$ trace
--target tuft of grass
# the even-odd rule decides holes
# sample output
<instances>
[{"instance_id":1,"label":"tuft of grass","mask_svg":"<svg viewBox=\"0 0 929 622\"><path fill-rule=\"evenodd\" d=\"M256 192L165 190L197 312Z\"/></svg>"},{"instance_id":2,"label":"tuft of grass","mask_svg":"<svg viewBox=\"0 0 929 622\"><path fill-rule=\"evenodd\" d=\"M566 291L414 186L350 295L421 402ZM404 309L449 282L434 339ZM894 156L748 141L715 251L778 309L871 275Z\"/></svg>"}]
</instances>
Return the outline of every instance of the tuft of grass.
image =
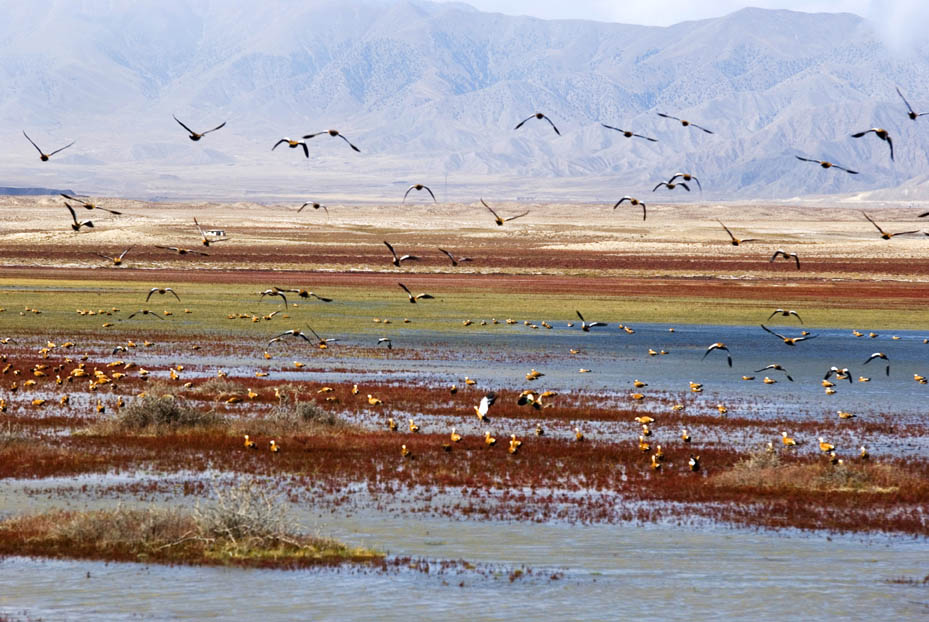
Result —
<instances>
[{"instance_id":1,"label":"tuft of grass","mask_svg":"<svg viewBox=\"0 0 929 622\"><path fill-rule=\"evenodd\" d=\"M327 410L312 402L298 400L285 396L270 411L260 427L265 433L290 433L329 434L355 429L352 425L336 414Z\"/></svg>"},{"instance_id":2,"label":"tuft of grass","mask_svg":"<svg viewBox=\"0 0 929 622\"><path fill-rule=\"evenodd\" d=\"M304 535L296 531L294 520L253 480L245 480L225 492L215 488L217 503L204 508L198 507L194 513L155 507L140 509L117 508L82 512L55 510L46 513L10 518L0 523L0 555L32 555L45 557L95 559L109 561L140 561L173 564L295 568L349 562L364 562L381 559L384 555L373 550L351 547L332 539Z\"/></svg>"},{"instance_id":3,"label":"tuft of grass","mask_svg":"<svg viewBox=\"0 0 929 622\"><path fill-rule=\"evenodd\" d=\"M169 395L138 397L119 412L109 423L120 430L140 431L154 429L173 429L214 426L223 422L223 417L212 411L202 411L188 405L186 401Z\"/></svg>"}]
</instances>

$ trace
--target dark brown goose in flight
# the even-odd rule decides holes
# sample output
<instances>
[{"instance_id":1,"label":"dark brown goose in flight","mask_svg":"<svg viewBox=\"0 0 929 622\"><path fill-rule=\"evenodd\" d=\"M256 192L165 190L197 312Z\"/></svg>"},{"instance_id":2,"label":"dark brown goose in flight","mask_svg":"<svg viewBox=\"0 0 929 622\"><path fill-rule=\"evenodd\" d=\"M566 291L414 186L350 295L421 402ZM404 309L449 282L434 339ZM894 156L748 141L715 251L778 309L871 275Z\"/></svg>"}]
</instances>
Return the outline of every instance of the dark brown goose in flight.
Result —
<instances>
[{"instance_id":1,"label":"dark brown goose in flight","mask_svg":"<svg viewBox=\"0 0 929 622\"><path fill-rule=\"evenodd\" d=\"M887 130L880 128L871 128L871 129L853 134L850 137L858 138L862 137L871 132L875 133L877 137L888 144L890 151L891 160L894 161L893 142Z\"/></svg>"},{"instance_id":2,"label":"dark brown goose in flight","mask_svg":"<svg viewBox=\"0 0 929 622\"><path fill-rule=\"evenodd\" d=\"M360 149L353 144L342 134L337 130L331 129L326 131L305 135L302 137L304 140L308 140L320 135L327 134L332 137L338 137L345 141L353 150L360 153Z\"/></svg>"},{"instance_id":3,"label":"dark brown goose in flight","mask_svg":"<svg viewBox=\"0 0 929 622\"><path fill-rule=\"evenodd\" d=\"M530 213L528 210L520 214L510 217L506 218L502 218L488 205L487 205L481 197L480 201L485 208L494 216L497 226L503 226L504 222L506 222L520 218L525 216Z\"/></svg>"},{"instance_id":4,"label":"dark brown goose in flight","mask_svg":"<svg viewBox=\"0 0 929 622\"><path fill-rule=\"evenodd\" d=\"M703 127L686 120L663 113L656 113L661 117L671 119L680 122L682 126L686 127L690 126L701 130L705 132L711 134L715 133Z\"/></svg>"},{"instance_id":5,"label":"dark brown goose in flight","mask_svg":"<svg viewBox=\"0 0 929 622\"><path fill-rule=\"evenodd\" d=\"M422 184L417 183L410 186L405 193L403 199L403 203L411 191L415 190L419 191L426 190L436 203L437 201L432 191L429 187Z\"/></svg>"},{"instance_id":6,"label":"dark brown goose in flight","mask_svg":"<svg viewBox=\"0 0 929 622\"><path fill-rule=\"evenodd\" d=\"M175 115L172 115L175 121L189 133L189 139L192 141L198 141L204 136L209 133L216 131L222 128L227 124L224 122L218 126L209 130L199 133L195 132L178 119Z\"/></svg>"},{"instance_id":7,"label":"dark brown goose in flight","mask_svg":"<svg viewBox=\"0 0 929 622\"><path fill-rule=\"evenodd\" d=\"M929 112L920 113L916 113L903 95L898 86L896 90L901 99L903 100L908 110L908 115L910 119L915 121L918 117L923 116L929 114Z\"/></svg>"},{"instance_id":8,"label":"dark brown goose in flight","mask_svg":"<svg viewBox=\"0 0 929 622\"><path fill-rule=\"evenodd\" d=\"M122 212L106 208L101 207L95 203L71 196L65 193L60 193L60 195L66 199L80 203L82 207L88 210L92 210L96 209L110 213L114 215L122 215Z\"/></svg>"},{"instance_id":9,"label":"dark brown goose in flight","mask_svg":"<svg viewBox=\"0 0 929 622\"><path fill-rule=\"evenodd\" d=\"M278 146L283 143L287 144L289 148L294 149L298 147L302 147L304 151L306 158L309 158L308 149L306 142L294 140L284 137L277 142L272 148L272 152Z\"/></svg>"},{"instance_id":10,"label":"dark brown goose in flight","mask_svg":"<svg viewBox=\"0 0 929 622\"><path fill-rule=\"evenodd\" d=\"M41 161L48 161L50 157L68 148L73 145L77 141L73 141L67 145L52 152L47 154L43 152L29 136L23 131L24 135L27 139L35 148L39 152Z\"/></svg>"},{"instance_id":11,"label":"dark brown goose in flight","mask_svg":"<svg viewBox=\"0 0 929 622\"><path fill-rule=\"evenodd\" d=\"M846 172L850 174L858 174L858 172L853 170L848 169L830 162L814 159L805 158L800 156L795 156L798 160L815 163L819 164L822 168L826 169L831 168L835 168Z\"/></svg>"},{"instance_id":12,"label":"dark brown goose in flight","mask_svg":"<svg viewBox=\"0 0 929 622\"><path fill-rule=\"evenodd\" d=\"M537 112L523 120L515 126L514 130L517 130L521 127L528 121L534 118L537 119L545 119L552 127L556 134L560 136L560 132L550 118L541 112Z\"/></svg>"},{"instance_id":13,"label":"dark brown goose in flight","mask_svg":"<svg viewBox=\"0 0 929 622\"><path fill-rule=\"evenodd\" d=\"M635 137L641 138L653 142L658 142L657 139L652 138L639 134L626 130L625 130L601 123L602 127L609 129L622 133L624 137L628 138Z\"/></svg>"}]
</instances>

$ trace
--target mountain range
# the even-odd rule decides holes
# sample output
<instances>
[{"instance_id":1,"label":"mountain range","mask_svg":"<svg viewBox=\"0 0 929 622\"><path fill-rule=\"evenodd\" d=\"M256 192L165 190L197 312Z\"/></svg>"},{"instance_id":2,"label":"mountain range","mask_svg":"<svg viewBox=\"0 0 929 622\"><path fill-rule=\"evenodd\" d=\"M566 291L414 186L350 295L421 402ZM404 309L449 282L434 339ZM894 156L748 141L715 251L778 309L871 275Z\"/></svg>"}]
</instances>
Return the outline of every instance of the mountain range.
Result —
<instances>
[{"instance_id":1,"label":"mountain range","mask_svg":"<svg viewBox=\"0 0 929 622\"><path fill-rule=\"evenodd\" d=\"M287 197L398 201L408 183L428 183L441 201L475 201L479 195L509 199L612 202L626 193L653 200L789 199L814 195L878 196L890 200L929 199L929 116L912 122L895 90L899 87L917 111L929 111L929 44L902 53L887 44L872 23L855 15L745 9L720 18L653 27L574 20L551 21L481 12L463 4L400 0L268 0L260 3L214 0L53 0L39 3L6 2L0 30L0 127L5 143L0 156L0 186L65 187L92 194L152 198L278 199ZM295 137L336 127L363 151L355 154L343 141L320 135L308 143L310 154L271 145L283 136ZM651 190L679 170L697 175L705 191ZM895 162L890 161L888 145L871 134L856 140L849 134L873 127L886 127L894 140ZM225 128L193 143L172 118L172 113L197 131L228 121ZM45 164L21 134L23 129L46 151L78 141ZM794 155L829 160L861 172L858 176L798 161ZM516 131L513 126L538 110L547 114L562 132L535 118ZM712 135L658 116L659 111L711 128ZM600 124L632 130L659 141L626 138Z\"/></svg>"}]
</instances>

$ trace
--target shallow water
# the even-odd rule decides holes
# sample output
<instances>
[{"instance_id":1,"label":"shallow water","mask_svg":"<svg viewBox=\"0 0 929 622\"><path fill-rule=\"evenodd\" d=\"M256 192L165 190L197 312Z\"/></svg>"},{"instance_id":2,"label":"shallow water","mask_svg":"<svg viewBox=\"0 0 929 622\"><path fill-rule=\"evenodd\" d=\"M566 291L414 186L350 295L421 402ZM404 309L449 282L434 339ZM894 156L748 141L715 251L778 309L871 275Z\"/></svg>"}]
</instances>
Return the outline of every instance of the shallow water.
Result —
<instances>
[{"instance_id":1,"label":"shallow water","mask_svg":"<svg viewBox=\"0 0 929 622\"><path fill-rule=\"evenodd\" d=\"M929 548L924 541L881 538L860 539L799 535L772 535L719 529L691 530L659 527L539 525L370 516L339 520L339 531L354 540L382 546L394 554L477 561L478 569L425 574L405 568L390 572L360 571L352 568L294 571L187 568L14 558L0 561L0 612L23 612L47 619L89 620L254 619L371 619L384 620L441 619L505 620L512 618L610 620L659 615L664 619L730 619L783 620L786 611L805 619L911 619L929 616L929 586L889 584L885 581L901 577L922 578L929 570ZM508 574L524 565L533 573L511 582Z\"/></svg>"}]
</instances>

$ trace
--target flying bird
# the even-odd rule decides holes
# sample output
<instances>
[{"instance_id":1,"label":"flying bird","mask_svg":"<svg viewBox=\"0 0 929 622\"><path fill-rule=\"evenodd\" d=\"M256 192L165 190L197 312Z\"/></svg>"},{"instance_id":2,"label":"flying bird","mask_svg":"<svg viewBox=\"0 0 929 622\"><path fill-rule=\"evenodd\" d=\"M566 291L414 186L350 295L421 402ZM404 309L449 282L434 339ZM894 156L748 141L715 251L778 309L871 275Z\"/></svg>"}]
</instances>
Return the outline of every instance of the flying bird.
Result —
<instances>
[{"instance_id":1,"label":"flying bird","mask_svg":"<svg viewBox=\"0 0 929 622\"><path fill-rule=\"evenodd\" d=\"M216 131L222 128L227 124L224 122L218 126L209 130L199 133L195 132L182 122L174 115L172 115L175 121L185 129L189 134L189 139L192 141L198 141L204 136L209 133Z\"/></svg>"},{"instance_id":2,"label":"flying bird","mask_svg":"<svg viewBox=\"0 0 929 622\"><path fill-rule=\"evenodd\" d=\"M869 358L863 363L866 364L875 359L881 359L887 362L885 370L885 375L889 376L890 367L889 363L889 359L886 354L880 352L876 352L871 354Z\"/></svg>"},{"instance_id":3,"label":"flying bird","mask_svg":"<svg viewBox=\"0 0 929 622\"><path fill-rule=\"evenodd\" d=\"M83 221L78 221L74 210L71 205L65 202L65 204L72 216L73 223L71 225L72 229L77 232L83 227L94 228L93 222L89 220Z\"/></svg>"},{"instance_id":4,"label":"flying bird","mask_svg":"<svg viewBox=\"0 0 929 622\"><path fill-rule=\"evenodd\" d=\"M426 190L436 203L437 202L436 198L434 194L431 189L423 184L418 183L410 186L404 194L403 203L411 191L414 190L419 191Z\"/></svg>"},{"instance_id":5,"label":"flying bird","mask_svg":"<svg viewBox=\"0 0 929 622\"><path fill-rule=\"evenodd\" d=\"M703 356L703 360L711 352L715 350L723 350L727 352L727 361L730 368L732 367L732 361L731 354L728 348L724 343L720 342L716 342L708 346Z\"/></svg>"},{"instance_id":6,"label":"flying bird","mask_svg":"<svg viewBox=\"0 0 929 622\"><path fill-rule=\"evenodd\" d=\"M506 222L520 218L529 214L528 210L518 215L507 218L502 218L488 205L487 205L481 197L480 201L484 206L494 216L496 224L499 226L503 226L504 222Z\"/></svg>"},{"instance_id":7,"label":"flying bird","mask_svg":"<svg viewBox=\"0 0 929 622\"><path fill-rule=\"evenodd\" d=\"M201 244L206 247L208 247L213 243L225 241L229 241L226 238L210 240L199 224L196 218L194 218L195 227L196 226L201 237Z\"/></svg>"},{"instance_id":8,"label":"flying bird","mask_svg":"<svg viewBox=\"0 0 929 622\"><path fill-rule=\"evenodd\" d=\"M793 259L796 263L796 267L799 271L800 267L800 262L798 254L794 252L789 253L781 249L777 249L772 256L769 262L773 263L778 257L782 257L787 260Z\"/></svg>"},{"instance_id":9,"label":"flying bird","mask_svg":"<svg viewBox=\"0 0 929 622\"><path fill-rule=\"evenodd\" d=\"M294 149L298 147L298 146L303 148L306 158L309 158L308 149L306 142L295 140L285 137L281 139L272 147L272 152L278 146L283 143L287 144L289 148Z\"/></svg>"},{"instance_id":10,"label":"flying bird","mask_svg":"<svg viewBox=\"0 0 929 622\"><path fill-rule=\"evenodd\" d=\"M71 196L65 193L60 193L60 196L64 197L64 198L81 204L81 206L88 210L96 209L110 213L114 215L122 215L122 212L106 208L101 207L95 203Z\"/></svg>"},{"instance_id":11,"label":"flying bird","mask_svg":"<svg viewBox=\"0 0 929 622\"><path fill-rule=\"evenodd\" d=\"M815 338L818 335L805 335L798 337L787 337L776 332L772 330L761 324L761 328L767 332L783 340L784 343L789 346L795 346L798 342Z\"/></svg>"},{"instance_id":12,"label":"flying bird","mask_svg":"<svg viewBox=\"0 0 929 622\"><path fill-rule=\"evenodd\" d=\"M702 193L702 185L698 178L688 173L680 173L680 172L673 175L668 181L670 183L674 182L676 178L681 178L684 182L688 182L695 181L699 189Z\"/></svg>"},{"instance_id":13,"label":"flying bird","mask_svg":"<svg viewBox=\"0 0 929 622\"><path fill-rule=\"evenodd\" d=\"M916 113L903 95L898 86L896 90L898 94L901 98L906 106L908 110L908 115L910 119L915 121L918 117L923 116L929 114L929 112L923 113Z\"/></svg>"},{"instance_id":14,"label":"flying bird","mask_svg":"<svg viewBox=\"0 0 929 622\"><path fill-rule=\"evenodd\" d=\"M275 288L271 288L260 292L260 300L267 296L278 296L282 298L285 310L288 306L286 297L282 291Z\"/></svg>"},{"instance_id":15,"label":"flying bird","mask_svg":"<svg viewBox=\"0 0 929 622\"><path fill-rule=\"evenodd\" d=\"M480 421L487 421L487 416L489 409L496 401L496 395L494 392L486 393L481 400L479 406L475 406L474 409Z\"/></svg>"},{"instance_id":16,"label":"flying bird","mask_svg":"<svg viewBox=\"0 0 929 622\"><path fill-rule=\"evenodd\" d=\"M690 190L689 186L683 182L674 183L668 182L660 182L653 188L653 192L659 188L663 186L670 190L672 190L678 186L682 187L689 192Z\"/></svg>"},{"instance_id":17,"label":"flying bird","mask_svg":"<svg viewBox=\"0 0 929 622\"><path fill-rule=\"evenodd\" d=\"M440 248L438 250L447 256L450 260L453 267L457 266L461 262L469 262L473 260L469 257L462 257L456 258L448 251L444 249Z\"/></svg>"},{"instance_id":18,"label":"flying bird","mask_svg":"<svg viewBox=\"0 0 929 622\"><path fill-rule=\"evenodd\" d=\"M835 168L846 172L850 174L858 174L858 172L850 169L845 168L836 164L827 161L812 159L794 155L797 159L802 161L815 163L819 164L822 168L826 169L831 168Z\"/></svg>"},{"instance_id":19,"label":"flying bird","mask_svg":"<svg viewBox=\"0 0 929 622\"><path fill-rule=\"evenodd\" d=\"M304 298L311 298L311 297L326 303L334 301L332 298L323 297L318 295L311 291L304 289L286 289L276 287L272 288L276 291L290 293L296 293L299 297Z\"/></svg>"},{"instance_id":20,"label":"flying bird","mask_svg":"<svg viewBox=\"0 0 929 622\"><path fill-rule=\"evenodd\" d=\"M629 138L636 137L644 139L653 142L658 142L657 139L652 138L639 134L626 130L625 130L601 123L602 127L609 129L622 133L624 137Z\"/></svg>"},{"instance_id":21,"label":"flying bird","mask_svg":"<svg viewBox=\"0 0 929 622\"><path fill-rule=\"evenodd\" d=\"M29 136L23 131L24 135L27 139L36 149L40 155L40 160L44 162L49 160L50 157L68 148L73 145L77 141L73 141L67 145L52 152L47 154L43 152Z\"/></svg>"},{"instance_id":22,"label":"flying bird","mask_svg":"<svg viewBox=\"0 0 929 622\"><path fill-rule=\"evenodd\" d=\"M400 267L403 261L419 260L419 256L409 255L398 256L391 244L390 245L387 241L383 241L389 250L393 258L392 261L393 265Z\"/></svg>"},{"instance_id":23,"label":"flying bird","mask_svg":"<svg viewBox=\"0 0 929 622\"><path fill-rule=\"evenodd\" d=\"M326 212L327 216L329 215L327 207L317 202L304 202L301 206L297 211L297 213L302 212L305 207L310 206L314 209L317 210L321 208Z\"/></svg>"},{"instance_id":24,"label":"flying bird","mask_svg":"<svg viewBox=\"0 0 929 622\"><path fill-rule=\"evenodd\" d=\"M302 137L304 140L308 140L320 135L327 134L332 137L338 137L345 141L353 150L360 153L360 149L353 144L342 134L337 130L331 129L326 131L305 135Z\"/></svg>"},{"instance_id":25,"label":"flying bird","mask_svg":"<svg viewBox=\"0 0 929 622\"><path fill-rule=\"evenodd\" d=\"M195 250L176 247L164 246L156 245L155 248L167 250L174 252L180 255L184 255L191 254L203 256L209 256L209 254L205 252Z\"/></svg>"},{"instance_id":26,"label":"flying bird","mask_svg":"<svg viewBox=\"0 0 929 622\"><path fill-rule=\"evenodd\" d=\"M528 117L519 123L515 126L514 130L517 130L521 127L528 121L534 118L539 120L544 119L551 125L556 134L560 136L560 132L550 118L544 114L540 112L536 112L536 113Z\"/></svg>"},{"instance_id":27,"label":"flying bird","mask_svg":"<svg viewBox=\"0 0 929 622\"><path fill-rule=\"evenodd\" d=\"M131 319L137 315L141 314L144 315L151 315L157 318L161 320L165 319L156 313L158 312L151 311L147 309L141 309L129 315L127 319Z\"/></svg>"},{"instance_id":28,"label":"flying bird","mask_svg":"<svg viewBox=\"0 0 929 622\"><path fill-rule=\"evenodd\" d=\"M603 322L594 322L588 323L584 318L580 312L577 309L576 312L577 316L581 319L582 323L582 328L581 326L583 332L589 332L590 328L601 326L607 326L607 324Z\"/></svg>"},{"instance_id":29,"label":"flying bird","mask_svg":"<svg viewBox=\"0 0 929 622\"><path fill-rule=\"evenodd\" d=\"M126 255L133 247L128 247L123 252L116 256L110 256L100 253L95 253L100 257L109 260L116 266L122 265L123 260Z\"/></svg>"},{"instance_id":30,"label":"flying bird","mask_svg":"<svg viewBox=\"0 0 929 622\"><path fill-rule=\"evenodd\" d=\"M777 315L780 315L784 317L788 317L792 315L796 317L802 325L804 323L797 312L793 310L786 310L778 308L771 313L767 319L768 320Z\"/></svg>"},{"instance_id":31,"label":"flying bird","mask_svg":"<svg viewBox=\"0 0 929 622\"><path fill-rule=\"evenodd\" d=\"M725 224L718 220L717 220L727 233L731 239L730 243L734 246L739 246L744 243L749 242L758 241L758 239L740 239L735 237Z\"/></svg>"},{"instance_id":32,"label":"flying bird","mask_svg":"<svg viewBox=\"0 0 929 622\"><path fill-rule=\"evenodd\" d=\"M882 239L889 240L896 236L903 235L918 233L920 231L915 230L891 233L884 231L874 220L869 217L866 213L862 212L865 218L875 226L881 235Z\"/></svg>"},{"instance_id":33,"label":"flying bird","mask_svg":"<svg viewBox=\"0 0 929 622\"><path fill-rule=\"evenodd\" d=\"M378 338L377 345L383 344L381 343L386 343L387 347L387 349L392 349L392 342L390 338L386 337Z\"/></svg>"},{"instance_id":34,"label":"flying bird","mask_svg":"<svg viewBox=\"0 0 929 622\"><path fill-rule=\"evenodd\" d=\"M176 292L172 288L168 287L164 288L154 287L150 289L145 301L148 302L152 295L157 293L161 295L165 295L170 292L180 303L180 299Z\"/></svg>"},{"instance_id":35,"label":"flying bird","mask_svg":"<svg viewBox=\"0 0 929 622\"><path fill-rule=\"evenodd\" d=\"M715 134L708 129L683 119L678 118L664 113L656 113L661 117L674 120L680 122L682 126L686 127L690 126L701 130L709 134Z\"/></svg>"},{"instance_id":36,"label":"flying bird","mask_svg":"<svg viewBox=\"0 0 929 622\"><path fill-rule=\"evenodd\" d=\"M755 371L755 373L759 373L770 369L775 370L782 371L785 375L789 381L793 382L793 379L784 367L776 363L771 364L763 368Z\"/></svg>"},{"instance_id":37,"label":"flying bird","mask_svg":"<svg viewBox=\"0 0 929 622\"><path fill-rule=\"evenodd\" d=\"M434 299L434 296L426 293L422 293L415 296L412 293L403 283L397 283L407 294L409 298L409 302L415 304L418 299Z\"/></svg>"},{"instance_id":38,"label":"flying bird","mask_svg":"<svg viewBox=\"0 0 929 622\"><path fill-rule=\"evenodd\" d=\"M871 129L853 134L850 137L858 138L862 137L869 133L873 132L879 138L883 141L887 142L889 147L891 160L894 161L893 142L887 130L880 128L871 128Z\"/></svg>"},{"instance_id":39,"label":"flying bird","mask_svg":"<svg viewBox=\"0 0 929 622\"><path fill-rule=\"evenodd\" d=\"M641 205L643 214L643 221L646 220L646 204L640 201L636 198L629 196L623 196L620 200L615 203L613 207L614 211L621 203L628 201L632 206Z\"/></svg>"}]
</instances>

